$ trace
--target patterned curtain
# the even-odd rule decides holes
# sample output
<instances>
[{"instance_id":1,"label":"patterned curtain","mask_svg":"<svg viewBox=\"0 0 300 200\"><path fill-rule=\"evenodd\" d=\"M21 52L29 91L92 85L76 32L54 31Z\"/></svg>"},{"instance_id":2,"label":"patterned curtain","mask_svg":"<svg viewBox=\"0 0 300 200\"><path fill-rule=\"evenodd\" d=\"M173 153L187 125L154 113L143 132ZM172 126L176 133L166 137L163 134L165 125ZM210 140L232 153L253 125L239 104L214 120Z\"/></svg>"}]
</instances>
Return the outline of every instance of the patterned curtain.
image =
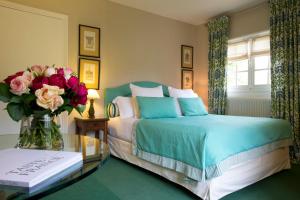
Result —
<instances>
[{"instance_id":1,"label":"patterned curtain","mask_svg":"<svg viewBox=\"0 0 300 200\"><path fill-rule=\"evenodd\" d=\"M208 102L209 112L216 114L225 114L226 102L227 95L226 88L227 90L226 79L226 71L227 55L227 51L229 32L229 19L227 16L223 16L214 20L213 20L208 23L209 41L209 53L208 57L209 61L209 81Z\"/></svg>"},{"instance_id":2,"label":"patterned curtain","mask_svg":"<svg viewBox=\"0 0 300 200\"><path fill-rule=\"evenodd\" d=\"M295 150L299 152L300 126L300 86L299 88L300 80L300 0L270 0L271 17L270 20L271 44L271 83L272 89L271 93L272 101L272 113L273 117L289 120L293 128L294 146L291 153L293 159L295 159Z\"/></svg>"}]
</instances>

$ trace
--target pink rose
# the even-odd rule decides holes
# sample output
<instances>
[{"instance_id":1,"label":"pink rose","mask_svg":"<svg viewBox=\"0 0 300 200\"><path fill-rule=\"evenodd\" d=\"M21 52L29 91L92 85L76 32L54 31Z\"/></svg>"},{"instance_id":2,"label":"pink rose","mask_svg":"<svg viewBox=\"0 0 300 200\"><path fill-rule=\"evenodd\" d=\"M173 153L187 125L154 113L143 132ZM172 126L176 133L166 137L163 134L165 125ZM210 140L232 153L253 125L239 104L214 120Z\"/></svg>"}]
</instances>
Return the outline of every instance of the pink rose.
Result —
<instances>
[{"instance_id":1,"label":"pink rose","mask_svg":"<svg viewBox=\"0 0 300 200\"><path fill-rule=\"evenodd\" d=\"M11 81L10 86L11 89L10 90L12 93L17 95L20 96L25 93L29 93L30 89L29 89L27 84L27 80L23 79L25 78L21 76L19 76L17 77Z\"/></svg>"},{"instance_id":2,"label":"pink rose","mask_svg":"<svg viewBox=\"0 0 300 200\"><path fill-rule=\"evenodd\" d=\"M32 82L34 78L32 73L28 71L25 71L22 76L26 82L26 83L28 87L31 86Z\"/></svg>"},{"instance_id":3,"label":"pink rose","mask_svg":"<svg viewBox=\"0 0 300 200\"><path fill-rule=\"evenodd\" d=\"M65 68L64 69L64 75L67 81L68 80L70 79L73 72L73 70L71 68L67 67Z\"/></svg>"},{"instance_id":4,"label":"pink rose","mask_svg":"<svg viewBox=\"0 0 300 200\"><path fill-rule=\"evenodd\" d=\"M50 76L49 79L49 85L56 86L58 86L60 88L65 88L66 86L66 81L63 75L58 74L54 74Z\"/></svg>"},{"instance_id":5,"label":"pink rose","mask_svg":"<svg viewBox=\"0 0 300 200\"><path fill-rule=\"evenodd\" d=\"M21 76L23 75L24 71L19 71L21 72L18 72L15 74L9 76L5 79L4 80L5 83L9 85L10 85L11 81L16 78L16 77Z\"/></svg>"},{"instance_id":6,"label":"pink rose","mask_svg":"<svg viewBox=\"0 0 300 200\"><path fill-rule=\"evenodd\" d=\"M48 66L42 65L33 65L30 69L36 76L40 76L43 75L44 71L48 68Z\"/></svg>"},{"instance_id":7,"label":"pink rose","mask_svg":"<svg viewBox=\"0 0 300 200\"><path fill-rule=\"evenodd\" d=\"M31 86L33 90L34 91L35 91L43 87L43 84L48 84L49 81L47 77L39 76L40 77L36 77L32 82L32 86Z\"/></svg>"}]
</instances>

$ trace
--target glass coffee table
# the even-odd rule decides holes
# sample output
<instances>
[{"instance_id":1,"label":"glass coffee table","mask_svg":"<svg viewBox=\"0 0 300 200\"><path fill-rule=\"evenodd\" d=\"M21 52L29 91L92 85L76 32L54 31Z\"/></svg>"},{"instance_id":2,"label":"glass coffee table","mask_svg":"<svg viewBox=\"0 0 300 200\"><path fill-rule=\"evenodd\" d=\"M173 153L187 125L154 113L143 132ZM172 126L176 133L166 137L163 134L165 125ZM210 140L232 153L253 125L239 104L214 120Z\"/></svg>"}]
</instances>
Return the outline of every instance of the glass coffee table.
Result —
<instances>
[{"instance_id":1,"label":"glass coffee table","mask_svg":"<svg viewBox=\"0 0 300 200\"><path fill-rule=\"evenodd\" d=\"M0 200L19 199L38 199L47 195L53 193L70 185L80 180L94 172L101 166L103 165L110 155L108 145L100 139L89 136L78 135L72 134L63 134L64 144L64 151L78 152L82 152L83 158L83 165L71 172L66 174L60 174L50 178L42 183L37 187L31 189L27 188L16 187L10 186L0 185ZM6 135L0 135L0 150L9 148L13 148L16 144L19 135L11 134ZM0 160L1 163L1 157Z\"/></svg>"}]
</instances>

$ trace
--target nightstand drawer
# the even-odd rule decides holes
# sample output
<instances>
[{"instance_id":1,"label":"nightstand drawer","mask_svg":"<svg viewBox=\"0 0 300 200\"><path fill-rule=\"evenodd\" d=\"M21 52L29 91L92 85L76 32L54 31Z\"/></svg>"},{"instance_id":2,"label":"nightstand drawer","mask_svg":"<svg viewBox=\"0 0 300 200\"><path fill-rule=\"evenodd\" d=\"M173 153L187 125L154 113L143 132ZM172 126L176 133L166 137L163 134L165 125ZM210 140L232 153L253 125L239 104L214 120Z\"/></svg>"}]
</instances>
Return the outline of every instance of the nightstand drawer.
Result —
<instances>
[{"instance_id":1,"label":"nightstand drawer","mask_svg":"<svg viewBox=\"0 0 300 200\"><path fill-rule=\"evenodd\" d=\"M92 119L86 118L75 118L76 126L76 134L85 135L89 132L91 131L95 132L95 137L99 138L99 135L100 131L103 131L104 135L103 134L103 139L107 144L107 133L108 135L107 126L107 121L110 119L106 118L96 118Z\"/></svg>"},{"instance_id":2,"label":"nightstand drawer","mask_svg":"<svg viewBox=\"0 0 300 200\"><path fill-rule=\"evenodd\" d=\"M93 130L104 129L104 124L103 123L95 122L88 122L87 124L86 122L85 129L88 130Z\"/></svg>"}]
</instances>

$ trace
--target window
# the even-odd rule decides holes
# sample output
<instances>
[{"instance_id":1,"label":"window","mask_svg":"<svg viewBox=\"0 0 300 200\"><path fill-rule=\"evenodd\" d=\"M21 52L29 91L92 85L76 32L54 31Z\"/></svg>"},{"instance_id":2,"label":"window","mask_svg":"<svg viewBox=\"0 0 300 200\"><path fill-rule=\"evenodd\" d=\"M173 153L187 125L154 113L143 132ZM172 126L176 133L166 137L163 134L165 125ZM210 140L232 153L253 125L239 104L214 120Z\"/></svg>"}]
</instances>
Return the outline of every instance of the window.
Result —
<instances>
[{"instance_id":1,"label":"window","mask_svg":"<svg viewBox=\"0 0 300 200\"><path fill-rule=\"evenodd\" d=\"M246 93L247 95L252 94L265 95L270 95L270 85L271 81L270 76L270 38L268 33L262 33L254 35L229 41L228 50L227 78L228 95L236 95Z\"/></svg>"}]
</instances>

